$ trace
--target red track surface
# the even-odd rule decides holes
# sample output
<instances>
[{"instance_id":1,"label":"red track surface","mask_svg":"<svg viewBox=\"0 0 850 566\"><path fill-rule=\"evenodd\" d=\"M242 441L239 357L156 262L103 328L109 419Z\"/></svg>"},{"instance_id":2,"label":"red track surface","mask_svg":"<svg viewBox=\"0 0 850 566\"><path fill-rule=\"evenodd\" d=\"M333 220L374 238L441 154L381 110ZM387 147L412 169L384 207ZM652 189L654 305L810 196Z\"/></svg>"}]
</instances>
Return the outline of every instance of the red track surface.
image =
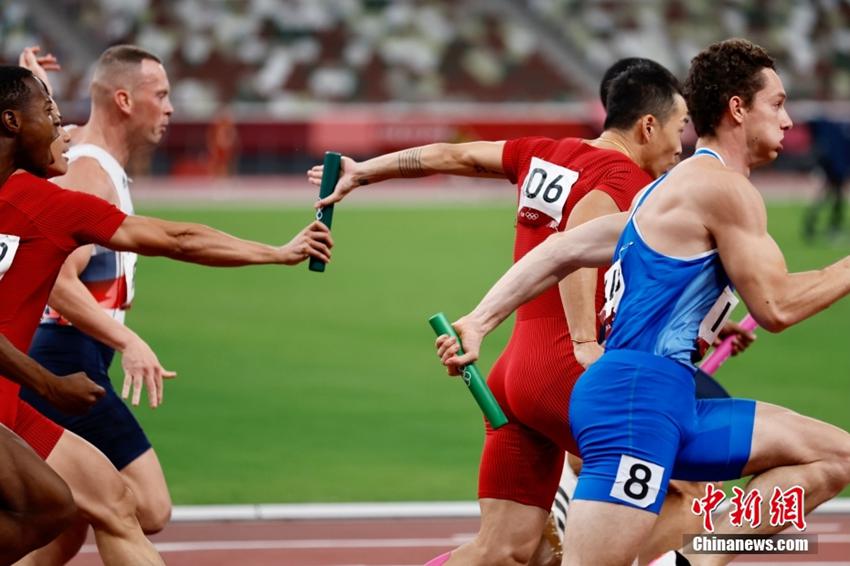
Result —
<instances>
[{"instance_id":1,"label":"red track surface","mask_svg":"<svg viewBox=\"0 0 850 566\"><path fill-rule=\"evenodd\" d=\"M471 538L478 525L478 519L399 519L395 520L330 520L172 523L163 533L152 537L168 564L172 566L334 566L374 565L417 566ZM808 533L818 535L818 550L816 554L798 555L751 555L738 558L735 565L758 564L850 566L850 515L822 515L808 516ZM71 566L92 566L100 564L93 544L87 544L82 554L71 562Z\"/></svg>"}]
</instances>

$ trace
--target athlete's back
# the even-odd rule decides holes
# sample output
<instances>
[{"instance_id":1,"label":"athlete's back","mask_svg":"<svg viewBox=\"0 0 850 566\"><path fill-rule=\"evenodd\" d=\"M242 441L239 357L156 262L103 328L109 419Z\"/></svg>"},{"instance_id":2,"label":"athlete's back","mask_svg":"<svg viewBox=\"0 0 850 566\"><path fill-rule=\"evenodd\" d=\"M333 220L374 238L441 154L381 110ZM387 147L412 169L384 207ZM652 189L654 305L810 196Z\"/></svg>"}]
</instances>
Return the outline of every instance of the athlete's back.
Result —
<instances>
[{"instance_id":1,"label":"athlete's back","mask_svg":"<svg viewBox=\"0 0 850 566\"><path fill-rule=\"evenodd\" d=\"M577 203L591 191L598 190L607 194L621 211L628 209L636 193L651 181L651 177L621 152L595 147L578 138L551 139L547 138L520 138L505 142L503 154L503 165L507 178L518 186L518 199L514 261L518 260L556 231L564 231L570 214ZM517 320L527 320L535 318L553 318L563 320L563 332L568 332L560 296L556 285L517 310ZM602 305L602 284L597 286L597 306Z\"/></svg>"},{"instance_id":2,"label":"athlete's back","mask_svg":"<svg viewBox=\"0 0 850 566\"><path fill-rule=\"evenodd\" d=\"M608 350L624 349L641 351L672 359L691 367L705 353L737 303L704 218L706 208L700 201L711 197L712 170L724 167L719 155L707 149L701 149L694 156L651 185L639 200L618 244L614 257L615 263L608 276L609 304L605 309L617 313L606 346Z\"/></svg>"}]
</instances>

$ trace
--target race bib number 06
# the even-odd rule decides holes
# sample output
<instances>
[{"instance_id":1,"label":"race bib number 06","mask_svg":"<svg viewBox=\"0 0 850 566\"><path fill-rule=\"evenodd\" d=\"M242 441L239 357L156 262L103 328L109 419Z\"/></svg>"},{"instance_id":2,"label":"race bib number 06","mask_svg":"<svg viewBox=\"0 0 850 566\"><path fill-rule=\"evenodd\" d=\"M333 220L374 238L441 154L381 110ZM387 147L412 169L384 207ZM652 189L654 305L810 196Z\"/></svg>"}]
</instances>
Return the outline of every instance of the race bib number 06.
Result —
<instances>
[{"instance_id":1,"label":"race bib number 06","mask_svg":"<svg viewBox=\"0 0 850 566\"><path fill-rule=\"evenodd\" d=\"M15 235L0 234L0 279L2 279L11 266L14 259L20 243L20 237Z\"/></svg>"},{"instance_id":2,"label":"race bib number 06","mask_svg":"<svg viewBox=\"0 0 850 566\"><path fill-rule=\"evenodd\" d=\"M562 219L564 207L572 187L578 179L579 173L569 169L546 161L533 156L531 163L520 192L518 215L518 222L534 226L548 225L556 230Z\"/></svg>"}]
</instances>

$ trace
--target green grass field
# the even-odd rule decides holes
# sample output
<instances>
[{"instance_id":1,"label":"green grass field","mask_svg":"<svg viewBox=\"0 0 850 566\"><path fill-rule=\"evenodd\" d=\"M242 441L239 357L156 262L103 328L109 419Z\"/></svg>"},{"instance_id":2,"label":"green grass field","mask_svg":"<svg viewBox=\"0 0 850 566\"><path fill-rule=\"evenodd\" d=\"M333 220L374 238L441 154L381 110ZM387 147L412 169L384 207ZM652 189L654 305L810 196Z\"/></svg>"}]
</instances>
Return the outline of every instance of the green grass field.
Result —
<instances>
[{"instance_id":1,"label":"green grass field","mask_svg":"<svg viewBox=\"0 0 850 566\"><path fill-rule=\"evenodd\" d=\"M434 354L427 316L443 309L451 319L468 311L511 262L513 208L505 207L341 208L335 216L336 255L325 274L308 273L306 265L217 270L144 257L139 264L137 298L127 322L153 346L163 364L181 375L167 385L164 406L154 411L144 406L136 410L156 446L177 503L435 500L474 499L482 428L479 410L460 382L446 377ZM720 378L734 394L776 402L850 430L850 300L778 336L763 332L750 353L724 366ZM142 210L146 214L204 222L247 238L282 243L311 218L309 210ZM844 255L847 249L803 246L797 237L801 210L791 205L771 208L771 231L785 249L792 270L815 268ZM486 340L482 369L488 369L508 337L508 324ZM115 365L112 377L120 388L120 368Z\"/></svg>"}]
</instances>

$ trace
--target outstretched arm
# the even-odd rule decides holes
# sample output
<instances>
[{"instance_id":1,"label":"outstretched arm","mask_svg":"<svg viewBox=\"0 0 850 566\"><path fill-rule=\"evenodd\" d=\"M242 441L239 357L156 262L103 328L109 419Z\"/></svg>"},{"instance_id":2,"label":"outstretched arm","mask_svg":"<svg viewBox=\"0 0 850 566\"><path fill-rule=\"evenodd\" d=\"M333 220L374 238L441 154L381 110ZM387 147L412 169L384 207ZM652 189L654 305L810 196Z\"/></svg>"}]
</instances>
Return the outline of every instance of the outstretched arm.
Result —
<instances>
[{"instance_id":1,"label":"outstretched arm","mask_svg":"<svg viewBox=\"0 0 850 566\"><path fill-rule=\"evenodd\" d=\"M721 196L710 211L708 227L716 241L718 250L725 269L755 320L769 332L779 332L823 310L850 292L850 256L820 270L790 273L781 250L767 232L767 216L763 200L755 188L745 179L741 178L719 189Z\"/></svg>"},{"instance_id":2,"label":"outstretched arm","mask_svg":"<svg viewBox=\"0 0 850 566\"><path fill-rule=\"evenodd\" d=\"M129 251L151 256L163 256L192 263L222 267L268 264L295 265L312 256L326 262L330 262L330 250L333 244L329 229L318 221L314 221L302 230L288 243L278 247L241 239L204 225L169 221L150 217L128 216L106 245L116 250Z\"/></svg>"},{"instance_id":3,"label":"outstretched arm","mask_svg":"<svg viewBox=\"0 0 850 566\"><path fill-rule=\"evenodd\" d=\"M53 97L53 91L52 86L48 77L47 71L58 71L62 69L55 56L49 53L39 57L40 45L24 48L19 57L19 66L26 68L44 83L49 95Z\"/></svg>"},{"instance_id":4,"label":"outstretched arm","mask_svg":"<svg viewBox=\"0 0 850 566\"><path fill-rule=\"evenodd\" d=\"M363 162L357 162L347 157L342 157L340 177L332 194L316 203L316 209L342 200L347 194L358 187L396 178L411 178L422 177L438 173L463 176L503 178L502 153L505 141L479 141L459 144L438 143L421 146L379 156ZM313 184L319 186L323 175L323 166L319 165L308 170L308 181Z\"/></svg>"},{"instance_id":5,"label":"outstretched arm","mask_svg":"<svg viewBox=\"0 0 850 566\"><path fill-rule=\"evenodd\" d=\"M478 359L481 341L518 307L557 283L566 276L581 267L600 267L609 264L618 240L629 215L624 212L598 218L566 232L554 234L527 254L509 269L490 290L474 310L453 324L463 343L464 356L456 356L458 349L456 341L446 336L438 338L438 352L443 362L453 374L461 367Z\"/></svg>"}]
</instances>

